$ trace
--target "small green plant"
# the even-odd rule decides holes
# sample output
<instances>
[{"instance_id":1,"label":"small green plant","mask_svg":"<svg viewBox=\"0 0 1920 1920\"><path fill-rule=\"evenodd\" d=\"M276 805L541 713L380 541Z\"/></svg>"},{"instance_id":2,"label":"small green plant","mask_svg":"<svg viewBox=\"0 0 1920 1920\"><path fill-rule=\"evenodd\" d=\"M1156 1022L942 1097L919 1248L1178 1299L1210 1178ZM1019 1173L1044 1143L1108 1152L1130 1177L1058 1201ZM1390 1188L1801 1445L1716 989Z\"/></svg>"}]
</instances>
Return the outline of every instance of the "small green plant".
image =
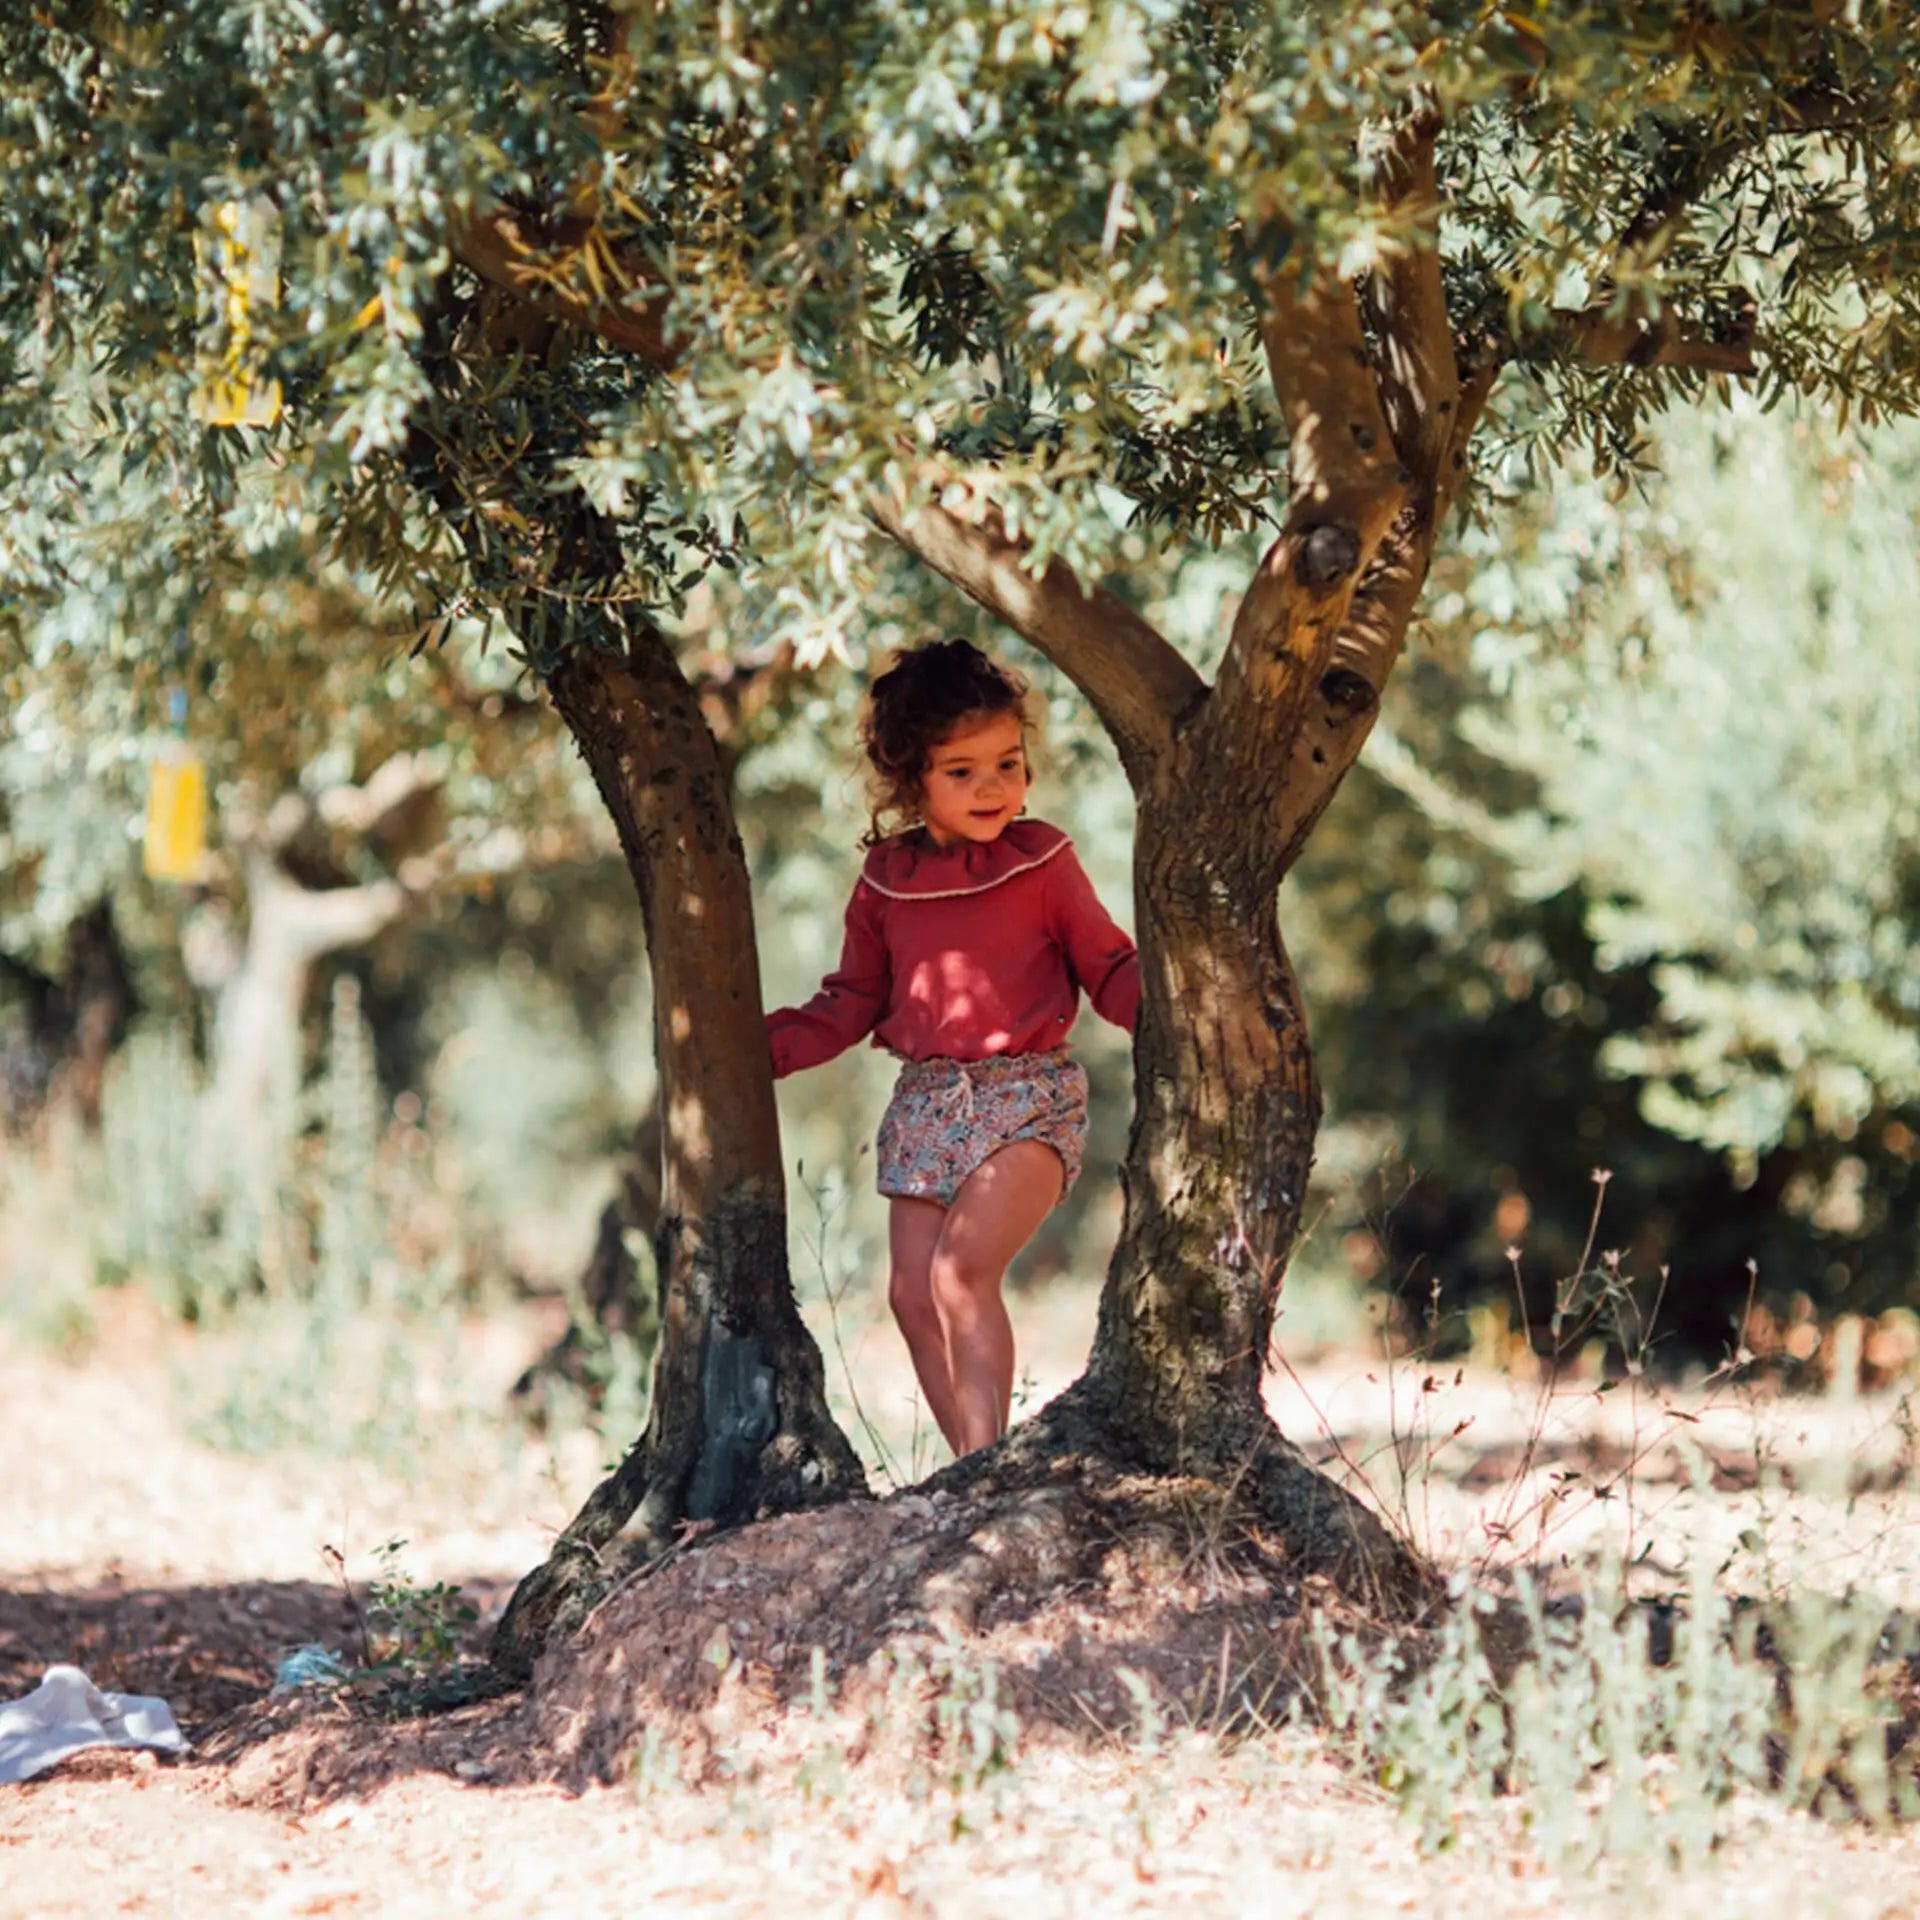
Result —
<instances>
[{"instance_id":1,"label":"small green plant","mask_svg":"<svg viewBox=\"0 0 1920 1920\"><path fill-rule=\"evenodd\" d=\"M833 1701L825 1649L817 1643L810 1651L808 1687L803 1705L810 1725L810 1744L794 1770L794 1787L808 1803L836 1801L845 1795L850 1784L845 1745L833 1732L831 1717Z\"/></svg>"},{"instance_id":2,"label":"small green plant","mask_svg":"<svg viewBox=\"0 0 1920 1920\"><path fill-rule=\"evenodd\" d=\"M817 1182L808 1179L803 1161L795 1166L796 1181L807 1196L814 1212L811 1225L798 1227L798 1236L818 1275L820 1295L828 1311L831 1338L853 1412L872 1450L874 1464L892 1489L905 1484L895 1456L863 1405L855 1380L842 1324L842 1304L864 1264L857 1252L850 1254L839 1238L851 1191L851 1182L843 1169L832 1168ZM919 1428L917 1413L910 1445L912 1477L917 1477Z\"/></svg>"},{"instance_id":3,"label":"small green plant","mask_svg":"<svg viewBox=\"0 0 1920 1920\"><path fill-rule=\"evenodd\" d=\"M1703 1556L1683 1605L1657 1623L1645 1608L1612 1608L1599 1596L1619 1591L1616 1568L1577 1614L1551 1610L1529 1578L1519 1580L1517 1610L1497 1631L1523 1628L1526 1654L1500 1678L1489 1655L1497 1604L1489 1593L1465 1594L1426 1648L1396 1641L1367 1647L1317 1621L1313 1630L1325 1722L1335 1741L1397 1800L1429 1853L1451 1846L1475 1805L1513 1804L1527 1843L1547 1867L1594 1884L1658 1864L1679 1873L1697 1871L1728 1836L1737 1803L1843 1808L1876 1820L1911 1808L1913 1782L1888 1777L1886 1712L1869 1667L1888 1653L1884 1613L1842 1601L1804 1597L1766 1621L1723 1600Z\"/></svg>"},{"instance_id":4,"label":"small green plant","mask_svg":"<svg viewBox=\"0 0 1920 1920\"><path fill-rule=\"evenodd\" d=\"M934 1692L932 1714L945 1786L957 1799L976 1793L995 1778L1009 1773L1017 1757L1020 1733L1019 1720L1002 1696L998 1670L993 1660L974 1660L958 1642L949 1640L934 1651L928 1665Z\"/></svg>"},{"instance_id":5,"label":"small green plant","mask_svg":"<svg viewBox=\"0 0 1920 1920\"><path fill-rule=\"evenodd\" d=\"M680 1782L678 1762L671 1743L653 1723L647 1723L635 1743L631 1758L630 1785L636 1799L644 1801Z\"/></svg>"},{"instance_id":6,"label":"small green plant","mask_svg":"<svg viewBox=\"0 0 1920 1920\"><path fill-rule=\"evenodd\" d=\"M28 1326L30 1336L68 1364L79 1364L92 1351L98 1337L98 1324L92 1309L83 1297L57 1293L34 1312Z\"/></svg>"},{"instance_id":7,"label":"small green plant","mask_svg":"<svg viewBox=\"0 0 1920 1920\"><path fill-rule=\"evenodd\" d=\"M372 1671L419 1677L442 1671L458 1662L466 1633L478 1619L478 1612L459 1586L445 1581L422 1585L411 1577L400 1560L408 1541L395 1537L376 1550L380 1573L368 1586L366 1611Z\"/></svg>"},{"instance_id":8,"label":"small green plant","mask_svg":"<svg viewBox=\"0 0 1920 1920\"><path fill-rule=\"evenodd\" d=\"M1159 1819L1167 1804L1165 1759L1168 1745L1167 1716L1159 1696L1148 1676L1125 1666L1116 1672L1129 1697L1133 1718L1127 1748L1136 1765L1130 1768L1126 1797L1128 1839L1140 1860L1155 1846Z\"/></svg>"}]
</instances>

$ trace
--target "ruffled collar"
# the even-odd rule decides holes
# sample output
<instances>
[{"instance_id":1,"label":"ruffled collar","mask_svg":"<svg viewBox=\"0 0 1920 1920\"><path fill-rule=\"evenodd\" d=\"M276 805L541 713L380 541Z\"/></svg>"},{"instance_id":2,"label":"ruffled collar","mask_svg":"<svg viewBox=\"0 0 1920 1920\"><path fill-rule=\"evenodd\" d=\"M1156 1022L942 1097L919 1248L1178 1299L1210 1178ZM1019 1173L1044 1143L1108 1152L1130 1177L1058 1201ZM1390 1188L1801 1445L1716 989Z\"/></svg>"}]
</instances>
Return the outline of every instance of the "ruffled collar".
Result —
<instances>
[{"instance_id":1,"label":"ruffled collar","mask_svg":"<svg viewBox=\"0 0 1920 1920\"><path fill-rule=\"evenodd\" d=\"M901 899L932 899L962 897L991 890L1053 859L1071 843L1064 831L1039 820L1016 819L991 843L960 842L941 848L920 828L887 839L870 850L862 873L866 882L885 897Z\"/></svg>"}]
</instances>

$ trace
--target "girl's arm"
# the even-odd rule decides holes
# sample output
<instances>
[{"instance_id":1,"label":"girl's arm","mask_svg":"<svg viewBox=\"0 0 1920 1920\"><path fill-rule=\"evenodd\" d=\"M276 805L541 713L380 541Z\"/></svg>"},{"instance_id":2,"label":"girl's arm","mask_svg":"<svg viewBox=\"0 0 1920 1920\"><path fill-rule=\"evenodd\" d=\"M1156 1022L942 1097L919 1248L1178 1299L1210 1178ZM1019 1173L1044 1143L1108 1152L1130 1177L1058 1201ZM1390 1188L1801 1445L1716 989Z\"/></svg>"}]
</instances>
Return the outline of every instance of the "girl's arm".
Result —
<instances>
[{"instance_id":1,"label":"girl's arm","mask_svg":"<svg viewBox=\"0 0 1920 1920\"><path fill-rule=\"evenodd\" d=\"M857 885L846 912L843 948L838 967L824 980L818 992L802 1006L777 1010L767 1015L766 1026L777 1078L830 1060L868 1035L886 1010L890 985L890 964L881 924L882 900L864 881Z\"/></svg>"},{"instance_id":2,"label":"girl's arm","mask_svg":"<svg viewBox=\"0 0 1920 1920\"><path fill-rule=\"evenodd\" d=\"M1132 1033L1141 993L1138 955L1133 942L1108 916L1070 845L1047 865L1049 929L1065 954L1073 977L1105 1020Z\"/></svg>"}]
</instances>

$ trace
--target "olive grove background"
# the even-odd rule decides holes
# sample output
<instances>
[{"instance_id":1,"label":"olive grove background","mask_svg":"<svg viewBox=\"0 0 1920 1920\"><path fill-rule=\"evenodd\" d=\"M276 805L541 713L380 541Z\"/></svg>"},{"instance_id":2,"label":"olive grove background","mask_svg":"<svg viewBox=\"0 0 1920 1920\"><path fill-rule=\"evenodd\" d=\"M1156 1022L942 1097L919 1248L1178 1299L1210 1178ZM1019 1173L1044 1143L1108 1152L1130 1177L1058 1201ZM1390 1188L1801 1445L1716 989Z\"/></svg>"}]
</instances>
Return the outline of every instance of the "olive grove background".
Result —
<instances>
[{"instance_id":1,"label":"olive grove background","mask_svg":"<svg viewBox=\"0 0 1920 1920\"><path fill-rule=\"evenodd\" d=\"M1660 1310L1674 1362L1716 1357L1733 1335L1756 1262L1760 1326L1911 1307L1920 1257L1920 794L1909 772L1920 752L1920 440L1736 404L1660 432L1657 466L1632 482L1514 477L1457 538L1375 744L1288 888L1330 1102L1310 1238L1282 1315L1283 1340L1357 1335L1370 1291L1405 1338L1465 1343L1470 1305L1510 1298L1512 1245L1537 1302L1587 1241L1597 1167L1611 1172L1598 1239L1644 1279L1671 1267ZM98 1200L98 1275L144 1270L196 1314L268 1287L313 1288L333 1247L358 1276L429 1258L457 1290L566 1288L581 1272L625 1142L652 1091L644 972L625 871L578 761L507 650L469 622L410 655L376 584L314 556L267 579L234 578L185 657L165 599L87 577L10 627L2 750L9 1159L32 1158L74 1099L76 966L104 910L128 978L101 1097L104 1152L64 1163ZM905 585L867 605L792 696L799 724L747 726L735 784L755 878L770 1003L805 994L833 961L866 809L852 738L864 673L896 643L941 630L971 631L1035 675L1046 711L1036 806L1071 830L1114 911L1127 915L1130 797L1059 677L973 612ZM193 1198L237 1171L213 1167L220 1016L271 873L298 898L360 899L363 917L311 958L283 1034L302 1089L274 1151L278 1227L239 1229ZM864 1049L782 1091L799 1286L869 1292L884 1224L865 1156L887 1087L888 1063ZM1089 1017L1078 1035L1097 1087L1091 1174L1021 1267L1027 1281L1097 1273L1114 1230L1127 1093L1125 1043ZM147 779L178 689L215 792L214 840L203 885L149 882L138 864ZM1233 578L1231 549L1171 569L1160 591L1196 627ZM365 1044L359 1145L329 1139L329 1100ZM294 818L269 859L258 848L275 807Z\"/></svg>"},{"instance_id":2,"label":"olive grove background","mask_svg":"<svg viewBox=\"0 0 1920 1920\"><path fill-rule=\"evenodd\" d=\"M1109 903L1129 907L1130 794L1078 695L873 527L921 491L978 545L993 526L1111 586L1100 617L1141 612L1211 675L1274 531L1302 536L1347 321L1391 390L1395 461L1364 419L1345 452L1383 512L1394 463L1428 464L1400 612L1426 572L1427 520L1451 514L1377 737L1284 888L1329 1114L1282 1343L1388 1328L1440 1348L1546 1327L1566 1275L1617 1271L1686 1364L1744 1339L1807 1361L1833 1314L1908 1312L1916 1284L1916 555L1913 30L1905 9L1852 0L1736 0L1582 10L1139 3L810 9L545 4L234 9L206 0L40 8L0 40L0 494L0 969L15 1186L84 1197L94 1276L150 1275L184 1314L406 1289L578 1288L596 1250L647 1264L630 1144L653 1096L640 924L607 811L548 703L624 622L665 635L731 776L751 864L768 1000L805 993L832 958L864 813L851 749L861 681L903 639L968 630L1031 669L1049 707L1039 804L1074 833ZM886 1077L865 1051L782 1091L801 1286L869 1291L880 1223L863 1160ZM1027 1277L1097 1273L1111 1239L1128 1082L1123 1045L1087 1027L1099 1111L1090 1178L1029 1257ZM189 885L142 878L139 821L156 758L201 755L216 801L209 860ZM645 1313L617 1328L627 1375L641 1370Z\"/></svg>"}]
</instances>

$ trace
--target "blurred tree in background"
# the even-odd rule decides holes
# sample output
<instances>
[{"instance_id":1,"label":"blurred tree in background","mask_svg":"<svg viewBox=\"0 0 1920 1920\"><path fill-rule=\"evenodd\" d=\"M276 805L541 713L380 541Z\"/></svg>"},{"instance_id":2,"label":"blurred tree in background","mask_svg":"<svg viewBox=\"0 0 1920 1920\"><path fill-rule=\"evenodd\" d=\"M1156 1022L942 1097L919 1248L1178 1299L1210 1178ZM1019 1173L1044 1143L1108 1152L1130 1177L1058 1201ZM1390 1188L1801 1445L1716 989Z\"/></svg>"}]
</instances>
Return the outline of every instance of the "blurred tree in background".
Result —
<instances>
[{"instance_id":1,"label":"blurred tree in background","mask_svg":"<svg viewBox=\"0 0 1920 1920\"><path fill-rule=\"evenodd\" d=\"M603 1048L619 1023L609 1005L632 979L629 934L594 911L594 871L618 866L602 810L555 724L500 646L483 655L474 628L411 660L375 587L325 556L314 516L289 509L275 539L242 555L184 551L190 532L150 490L128 484L90 496L88 531L64 552L58 580L9 608L13 652L0 757L0 816L6 836L0 938L22 983L13 1060L40 1062L31 984L60 970L77 931L110 928L129 962L129 987L152 1016L199 1034L210 1080L196 1119L196 1185L207 1207L238 1204L258 1217L308 1116L299 1094L304 1064L323 1050L326 963L353 955L390 1087L426 1089L428 1032L451 1018L476 969L507 993L520 929L546 919L558 890L570 894L568 942L544 973L550 1019L564 1005ZM215 841L180 886L155 886L140 875L140 831L152 764L178 744L202 762L215 799ZM576 1084L566 1098L573 1118L532 1152L550 1180L606 1133L577 1133L595 1105ZM529 1165L526 1139L474 1173ZM259 1231L230 1224L230 1250L244 1261ZM523 1102L492 1124L520 1130L539 1110Z\"/></svg>"},{"instance_id":2,"label":"blurred tree in background","mask_svg":"<svg viewBox=\"0 0 1920 1920\"><path fill-rule=\"evenodd\" d=\"M1568 477L1548 496L1525 492L1467 537L1436 592L1427 650L1402 690L1366 776L1368 862L1318 844L1298 877L1330 965L1313 979L1342 1114L1371 1116L1422 1179L1397 1210L1397 1275L1421 1292L1434 1265L1452 1289L1508 1291L1505 1244L1524 1242L1538 1288L1576 1261L1591 1217L1590 1168L1613 1172L1599 1243L1629 1248L1643 1279L1672 1264L1662 1318L1686 1349L1714 1356L1736 1338L1752 1260L1770 1313L1911 1305L1920 1268L1920 980L1912 961L1920 926L1920 644L1909 613L1920 593L1920 445L1907 428L1845 433L1805 413L1742 410L1661 431L1658 474L1627 488Z\"/></svg>"}]
</instances>

